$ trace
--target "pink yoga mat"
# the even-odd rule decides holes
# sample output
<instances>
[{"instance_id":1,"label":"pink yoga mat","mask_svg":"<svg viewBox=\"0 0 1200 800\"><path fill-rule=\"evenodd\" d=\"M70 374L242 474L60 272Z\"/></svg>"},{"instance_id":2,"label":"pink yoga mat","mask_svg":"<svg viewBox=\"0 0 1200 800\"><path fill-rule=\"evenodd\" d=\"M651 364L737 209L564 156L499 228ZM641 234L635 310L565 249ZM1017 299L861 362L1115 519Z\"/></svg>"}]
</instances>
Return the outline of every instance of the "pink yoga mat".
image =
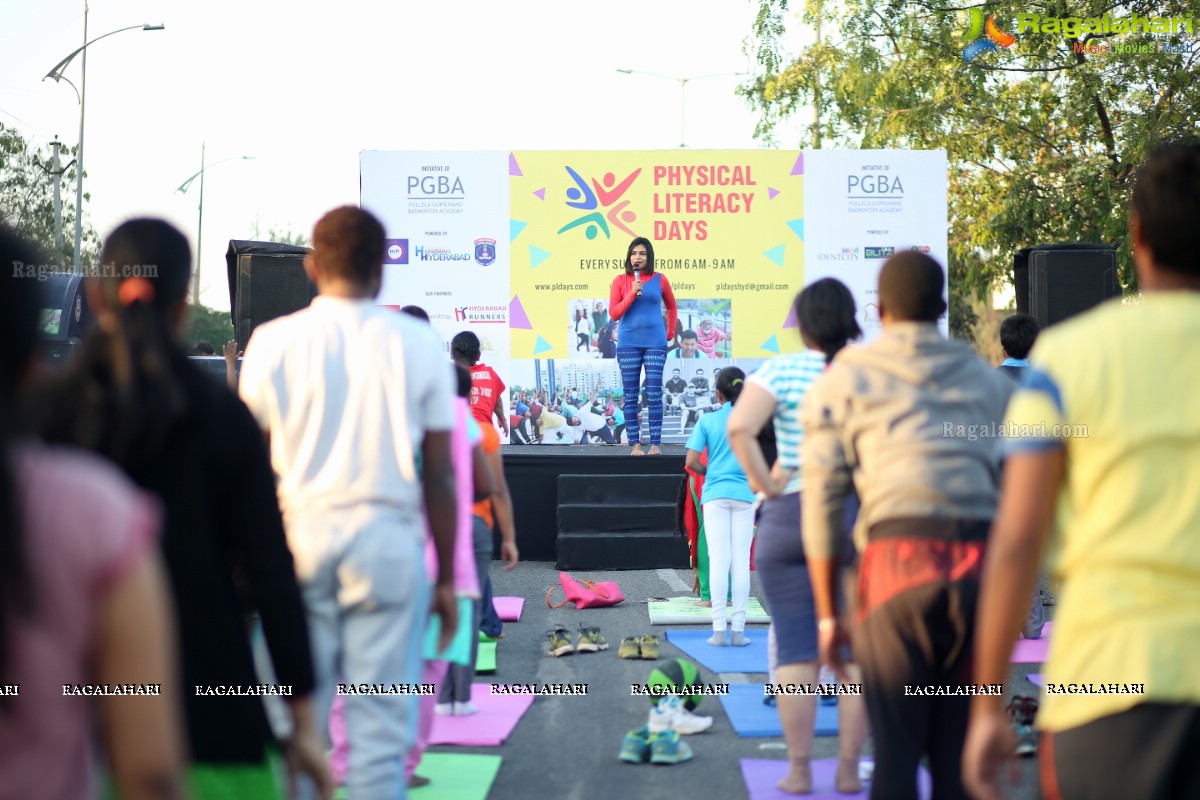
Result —
<instances>
[{"instance_id":1,"label":"pink yoga mat","mask_svg":"<svg viewBox=\"0 0 1200 800\"><path fill-rule=\"evenodd\" d=\"M522 716L530 708L535 698L531 695L491 695L490 684L476 683L472 685L471 702L479 709L477 714L465 716L435 716L430 739L430 745L450 745L483 747L500 746L511 733Z\"/></svg>"},{"instance_id":2,"label":"pink yoga mat","mask_svg":"<svg viewBox=\"0 0 1200 800\"><path fill-rule=\"evenodd\" d=\"M741 771L751 800L794 800L798 796L784 792L775 785L786 776L788 771L788 761L779 759L741 759ZM812 761L813 793L802 796L807 800L846 800L850 798L865 798L869 797L870 781L864 781L864 791L856 794L841 794L836 791L835 782L837 763L835 759ZM917 773L919 797L928 798L932 796L931 778L925 768L921 767Z\"/></svg>"},{"instance_id":3,"label":"pink yoga mat","mask_svg":"<svg viewBox=\"0 0 1200 800\"><path fill-rule=\"evenodd\" d=\"M1029 640L1021 638L1016 641L1009 663L1044 663L1047 655L1049 642L1053 632L1053 622L1046 622L1043 628L1041 638Z\"/></svg>"},{"instance_id":4,"label":"pink yoga mat","mask_svg":"<svg viewBox=\"0 0 1200 800\"><path fill-rule=\"evenodd\" d=\"M502 621L511 622L519 621L525 601L523 597L499 596L493 596L493 602L494 608Z\"/></svg>"}]
</instances>

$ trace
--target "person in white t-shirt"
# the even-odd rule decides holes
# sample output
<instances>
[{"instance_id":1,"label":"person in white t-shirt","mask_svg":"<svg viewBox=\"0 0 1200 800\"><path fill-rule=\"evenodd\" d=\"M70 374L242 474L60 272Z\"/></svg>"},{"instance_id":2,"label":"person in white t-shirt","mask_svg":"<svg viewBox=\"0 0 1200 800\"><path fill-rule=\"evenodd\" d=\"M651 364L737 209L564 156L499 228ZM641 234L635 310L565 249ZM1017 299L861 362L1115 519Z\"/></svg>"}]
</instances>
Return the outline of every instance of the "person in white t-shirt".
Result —
<instances>
[{"instance_id":1,"label":"person in white t-shirt","mask_svg":"<svg viewBox=\"0 0 1200 800\"><path fill-rule=\"evenodd\" d=\"M451 369L430 326L373 303L381 284L385 229L370 213L348 205L328 212L315 226L305 270L320 292L308 308L258 326L248 344L238 391L267 435L287 534L308 612L316 674L318 730L325 730L336 684L416 684L421 674L422 633L429 610L442 616L442 650L458 626L452 567L457 502L449 444L454 423ZM351 797L393 796L404 783L403 759L411 743L417 697L346 695L346 722L351 742L347 788ZM433 587L432 610L423 554L423 510L435 540L440 568Z\"/></svg>"}]
</instances>

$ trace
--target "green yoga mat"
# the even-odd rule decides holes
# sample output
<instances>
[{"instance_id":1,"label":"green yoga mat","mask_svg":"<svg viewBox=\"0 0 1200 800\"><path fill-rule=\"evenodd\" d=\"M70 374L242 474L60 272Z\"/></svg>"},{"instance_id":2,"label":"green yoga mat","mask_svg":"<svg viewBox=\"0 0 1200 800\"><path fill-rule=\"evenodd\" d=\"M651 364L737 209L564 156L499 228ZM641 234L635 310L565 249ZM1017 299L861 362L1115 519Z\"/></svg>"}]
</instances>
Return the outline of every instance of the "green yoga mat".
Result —
<instances>
[{"instance_id":1,"label":"green yoga mat","mask_svg":"<svg viewBox=\"0 0 1200 800\"><path fill-rule=\"evenodd\" d=\"M426 752L415 774L430 779L430 783L424 787L408 790L407 796L420 799L435 800L486 800L502 762L501 756ZM340 786L334 794L334 800L347 800L346 788Z\"/></svg>"},{"instance_id":2,"label":"green yoga mat","mask_svg":"<svg viewBox=\"0 0 1200 800\"><path fill-rule=\"evenodd\" d=\"M497 648L497 642L493 641L481 641L478 646L478 650L476 664L476 672L480 674L486 674L495 673L497 666L496 656Z\"/></svg>"},{"instance_id":3,"label":"green yoga mat","mask_svg":"<svg viewBox=\"0 0 1200 800\"><path fill-rule=\"evenodd\" d=\"M661 601L648 601L648 608L651 625L665 625L712 624L711 608L700 606L700 599L693 596L680 596ZM765 624L770 622L770 618L758 599L750 596L747 607L746 622L750 624Z\"/></svg>"}]
</instances>

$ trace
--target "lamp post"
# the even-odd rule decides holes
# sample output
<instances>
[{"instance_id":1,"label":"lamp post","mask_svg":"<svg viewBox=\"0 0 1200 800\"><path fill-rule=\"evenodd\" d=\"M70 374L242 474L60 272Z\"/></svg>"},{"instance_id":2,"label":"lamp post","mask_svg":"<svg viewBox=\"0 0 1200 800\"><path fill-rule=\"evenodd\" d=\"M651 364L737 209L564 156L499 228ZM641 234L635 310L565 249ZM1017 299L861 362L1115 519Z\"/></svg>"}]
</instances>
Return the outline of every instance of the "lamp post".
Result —
<instances>
[{"instance_id":1,"label":"lamp post","mask_svg":"<svg viewBox=\"0 0 1200 800\"><path fill-rule=\"evenodd\" d=\"M686 149L685 122L685 100L687 83L695 81L727 76L745 76L747 72L727 72L689 77L677 77L633 69L618 68L617 72L630 75L636 74L650 76L677 82L680 87L680 126L681 132L679 149Z\"/></svg>"},{"instance_id":2,"label":"lamp post","mask_svg":"<svg viewBox=\"0 0 1200 800\"><path fill-rule=\"evenodd\" d=\"M177 193L186 194L192 182L199 178L199 205L196 256L195 267L193 275L192 303L199 306L200 284L200 275L202 248L202 233L204 194L204 173L213 167L236 160L253 160L254 156L245 155L238 157L233 157L205 165L205 143L202 143L202 154L200 170L185 180L177 189Z\"/></svg>"},{"instance_id":3,"label":"lamp post","mask_svg":"<svg viewBox=\"0 0 1200 800\"><path fill-rule=\"evenodd\" d=\"M51 69L43 79L53 79L57 82L64 80L63 73L72 60L82 53L80 86L77 92L80 108L80 123L78 149L76 155L77 167L76 205L74 267L76 273L80 272L81 261L84 147L87 48L97 41L122 32L138 29L148 31L166 29L164 24L147 24L131 26L112 31L89 41L87 37L87 25L88 5L84 1L84 44L69 54ZM67 81L74 89L74 84Z\"/></svg>"}]
</instances>

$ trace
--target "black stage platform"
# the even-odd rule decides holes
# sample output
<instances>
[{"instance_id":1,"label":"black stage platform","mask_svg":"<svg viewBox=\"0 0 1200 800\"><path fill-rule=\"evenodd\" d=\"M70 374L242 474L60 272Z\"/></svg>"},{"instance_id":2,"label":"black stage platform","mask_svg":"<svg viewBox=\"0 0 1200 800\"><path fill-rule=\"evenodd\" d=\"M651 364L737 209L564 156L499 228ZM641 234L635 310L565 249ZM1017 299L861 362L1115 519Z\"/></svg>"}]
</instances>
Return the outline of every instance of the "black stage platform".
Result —
<instances>
[{"instance_id":1,"label":"black stage platform","mask_svg":"<svg viewBox=\"0 0 1200 800\"><path fill-rule=\"evenodd\" d=\"M523 559L555 562L561 569L631 569L688 568L687 542L674 537L676 497L684 475L683 466L686 450L682 445L663 445L663 455L633 457L628 445L505 445L502 451L507 479L513 499L517 540Z\"/></svg>"}]
</instances>

